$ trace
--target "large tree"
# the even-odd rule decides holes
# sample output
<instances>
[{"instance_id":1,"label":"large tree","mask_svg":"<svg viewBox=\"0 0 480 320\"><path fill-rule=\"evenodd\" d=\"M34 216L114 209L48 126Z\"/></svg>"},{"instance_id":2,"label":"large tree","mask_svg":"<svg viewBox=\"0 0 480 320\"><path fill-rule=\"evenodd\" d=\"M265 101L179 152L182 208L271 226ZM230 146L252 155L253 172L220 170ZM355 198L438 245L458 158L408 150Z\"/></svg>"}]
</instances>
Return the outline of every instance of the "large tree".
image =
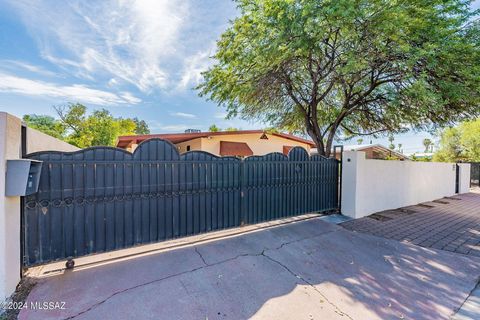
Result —
<instances>
[{"instance_id":1,"label":"large tree","mask_svg":"<svg viewBox=\"0 0 480 320\"><path fill-rule=\"evenodd\" d=\"M135 124L136 125L135 134L140 135L145 135L150 134L150 130L146 121L145 120L141 120L136 117L135 117L131 119Z\"/></svg>"},{"instance_id":2,"label":"large tree","mask_svg":"<svg viewBox=\"0 0 480 320\"><path fill-rule=\"evenodd\" d=\"M114 117L109 111L104 109L96 110L88 115L86 106L78 103L54 107L58 115L59 119L45 115L38 115L32 114L23 116L23 119L28 126L41 131L52 136L66 141L72 144L82 148L94 146L114 146L118 135L149 134L150 131L146 122L137 118L126 118Z\"/></svg>"},{"instance_id":3,"label":"large tree","mask_svg":"<svg viewBox=\"0 0 480 320\"><path fill-rule=\"evenodd\" d=\"M45 133L53 137L60 139L64 139L66 132L65 126L59 121L53 117L46 115L27 114L23 116L23 120L27 125L27 126Z\"/></svg>"},{"instance_id":4,"label":"large tree","mask_svg":"<svg viewBox=\"0 0 480 320\"><path fill-rule=\"evenodd\" d=\"M200 94L226 107L230 116L239 115L246 119L264 120L274 126L308 134L316 144L320 154L329 156L334 138L339 137L401 132L408 129L424 129L447 125L479 114L480 88L480 29L474 13L470 9L470 1L458 0L237 0L239 15L222 35L218 42L214 65L203 74L204 82L199 85Z\"/></svg>"},{"instance_id":5,"label":"large tree","mask_svg":"<svg viewBox=\"0 0 480 320\"><path fill-rule=\"evenodd\" d=\"M132 135L136 133L137 125L134 119L115 118L108 110L102 109L93 111L91 114L87 115L87 109L84 105L76 103L63 106L55 107L61 122L67 129L68 134L65 140L70 143L83 148L93 146L111 146L115 145L116 140L119 135Z\"/></svg>"},{"instance_id":6,"label":"large tree","mask_svg":"<svg viewBox=\"0 0 480 320\"><path fill-rule=\"evenodd\" d=\"M480 119L467 121L460 124L454 127L444 129L441 133L440 136L439 148L435 153L433 157L433 161L452 162L464 161L467 162L480 162Z\"/></svg>"}]
</instances>

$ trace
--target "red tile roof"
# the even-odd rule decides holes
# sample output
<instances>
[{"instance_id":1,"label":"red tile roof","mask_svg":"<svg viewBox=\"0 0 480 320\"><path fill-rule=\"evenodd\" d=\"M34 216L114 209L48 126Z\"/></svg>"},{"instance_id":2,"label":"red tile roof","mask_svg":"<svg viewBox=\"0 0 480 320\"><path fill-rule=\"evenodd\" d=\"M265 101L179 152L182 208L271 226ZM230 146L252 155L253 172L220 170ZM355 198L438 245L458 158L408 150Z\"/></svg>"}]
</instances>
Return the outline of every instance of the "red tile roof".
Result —
<instances>
[{"instance_id":1,"label":"red tile roof","mask_svg":"<svg viewBox=\"0 0 480 320\"><path fill-rule=\"evenodd\" d=\"M125 148L132 143L139 143L145 140L153 138L158 138L170 141L174 144L191 140L198 138L205 138L211 136L233 135L240 134L261 134L265 132L262 130L243 130L239 131L232 131L210 132L184 133L162 134L137 135L125 136L119 136L117 140L117 147L121 148ZM311 147L315 147L313 141L294 136L294 135L282 133L270 133L271 135L276 136L310 145Z\"/></svg>"},{"instance_id":2,"label":"red tile roof","mask_svg":"<svg viewBox=\"0 0 480 320\"><path fill-rule=\"evenodd\" d=\"M220 141L220 155L223 156L249 156L253 155L253 151L250 148L247 143L239 142Z\"/></svg>"},{"instance_id":3,"label":"red tile roof","mask_svg":"<svg viewBox=\"0 0 480 320\"><path fill-rule=\"evenodd\" d=\"M284 155L288 155L289 151L295 146L288 146L284 145L283 148L283 153Z\"/></svg>"}]
</instances>

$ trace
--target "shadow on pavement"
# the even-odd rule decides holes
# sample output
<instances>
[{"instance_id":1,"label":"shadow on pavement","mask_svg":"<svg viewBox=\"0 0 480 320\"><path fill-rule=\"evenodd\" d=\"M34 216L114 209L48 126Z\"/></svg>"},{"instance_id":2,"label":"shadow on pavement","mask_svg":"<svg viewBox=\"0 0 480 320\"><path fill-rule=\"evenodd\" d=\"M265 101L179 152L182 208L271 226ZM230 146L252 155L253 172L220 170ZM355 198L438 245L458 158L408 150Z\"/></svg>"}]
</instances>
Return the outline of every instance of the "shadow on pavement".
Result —
<instances>
[{"instance_id":1,"label":"shadow on pavement","mask_svg":"<svg viewBox=\"0 0 480 320\"><path fill-rule=\"evenodd\" d=\"M79 270L40 280L26 301L65 301L66 310L21 310L20 319L128 319L134 317L141 319L243 319L249 318L273 319L398 319L402 318L425 319L448 319L464 301L475 286L480 275L480 259L415 246L364 234L352 232L317 219L305 221L199 245L84 270Z\"/></svg>"}]
</instances>

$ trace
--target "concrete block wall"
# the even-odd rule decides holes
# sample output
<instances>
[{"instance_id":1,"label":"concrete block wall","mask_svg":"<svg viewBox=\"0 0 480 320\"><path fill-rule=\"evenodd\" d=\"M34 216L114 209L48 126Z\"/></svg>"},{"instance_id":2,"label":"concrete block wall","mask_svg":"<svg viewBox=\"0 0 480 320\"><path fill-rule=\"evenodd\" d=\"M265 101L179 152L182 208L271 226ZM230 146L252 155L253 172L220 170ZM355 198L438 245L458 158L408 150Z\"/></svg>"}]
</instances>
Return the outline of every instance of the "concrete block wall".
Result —
<instances>
[{"instance_id":1,"label":"concrete block wall","mask_svg":"<svg viewBox=\"0 0 480 320\"><path fill-rule=\"evenodd\" d=\"M342 213L353 218L360 218L380 211L413 205L423 202L430 201L447 196L455 195L456 179L456 164L452 163L374 160L366 159L364 152L346 151L343 155L342 180ZM469 192L470 168L468 164L460 164L460 193Z\"/></svg>"}]
</instances>

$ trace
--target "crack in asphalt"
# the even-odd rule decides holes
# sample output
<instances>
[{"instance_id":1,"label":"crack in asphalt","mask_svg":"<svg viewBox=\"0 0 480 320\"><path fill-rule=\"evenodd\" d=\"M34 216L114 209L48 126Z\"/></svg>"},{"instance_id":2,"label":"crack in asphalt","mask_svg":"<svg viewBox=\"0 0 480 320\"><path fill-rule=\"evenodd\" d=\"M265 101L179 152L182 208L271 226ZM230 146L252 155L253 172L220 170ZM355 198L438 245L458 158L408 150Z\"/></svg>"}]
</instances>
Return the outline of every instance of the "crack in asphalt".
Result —
<instances>
[{"instance_id":1,"label":"crack in asphalt","mask_svg":"<svg viewBox=\"0 0 480 320\"><path fill-rule=\"evenodd\" d=\"M194 249L197 254L198 254L205 265L206 266L208 266L208 264L205 260L202 254L198 251L198 247L195 246Z\"/></svg>"},{"instance_id":2,"label":"crack in asphalt","mask_svg":"<svg viewBox=\"0 0 480 320\"><path fill-rule=\"evenodd\" d=\"M332 302L312 283L298 274L294 272L289 268L285 265L281 263L281 262L262 252L262 255L271 261L277 264L282 267L291 274L295 277L303 281L311 287L312 287L314 291L321 295L324 300L329 304L335 308L335 312L341 316L346 315L349 319L354 320L351 316L344 312L337 306Z\"/></svg>"},{"instance_id":3,"label":"crack in asphalt","mask_svg":"<svg viewBox=\"0 0 480 320\"><path fill-rule=\"evenodd\" d=\"M253 256L263 256L281 266L291 274L297 278L300 279L313 288L319 294L342 315L346 315L349 319L353 319L349 315L342 311L325 297L314 285L292 271L287 267L278 261L265 254L266 251L273 251L278 250L289 244L324 236L335 231L334 229L323 233L290 241L284 242L280 246L272 248L265 248L259 253L248 253L240 254L230 258L213 263L208 264L205 259L196 246L194 247L194 251L198 254L204 265L202 266L167 276L143 283L117 291L100 301L92 305L88 308L64 319L64 320L73 319L91 311L116 296L135 289L151 284L159 282L190 273L192 273L202 269L232 261L242 257Z\"/></svg>"},{"instance_id":4,"label":"crack in asphalt","mask_svg":"<svg viewBox=\"0 0 480 320\"><path fill-rule=\"evenodd\" d=\"M456 316L464 306L472 295L477 289L480 289L480 277L478 277L477 280L476 284L463 301L459 307L452 311L454 312L451 314L449 319L454 319Z\"/></svg>"}]
</instances>

